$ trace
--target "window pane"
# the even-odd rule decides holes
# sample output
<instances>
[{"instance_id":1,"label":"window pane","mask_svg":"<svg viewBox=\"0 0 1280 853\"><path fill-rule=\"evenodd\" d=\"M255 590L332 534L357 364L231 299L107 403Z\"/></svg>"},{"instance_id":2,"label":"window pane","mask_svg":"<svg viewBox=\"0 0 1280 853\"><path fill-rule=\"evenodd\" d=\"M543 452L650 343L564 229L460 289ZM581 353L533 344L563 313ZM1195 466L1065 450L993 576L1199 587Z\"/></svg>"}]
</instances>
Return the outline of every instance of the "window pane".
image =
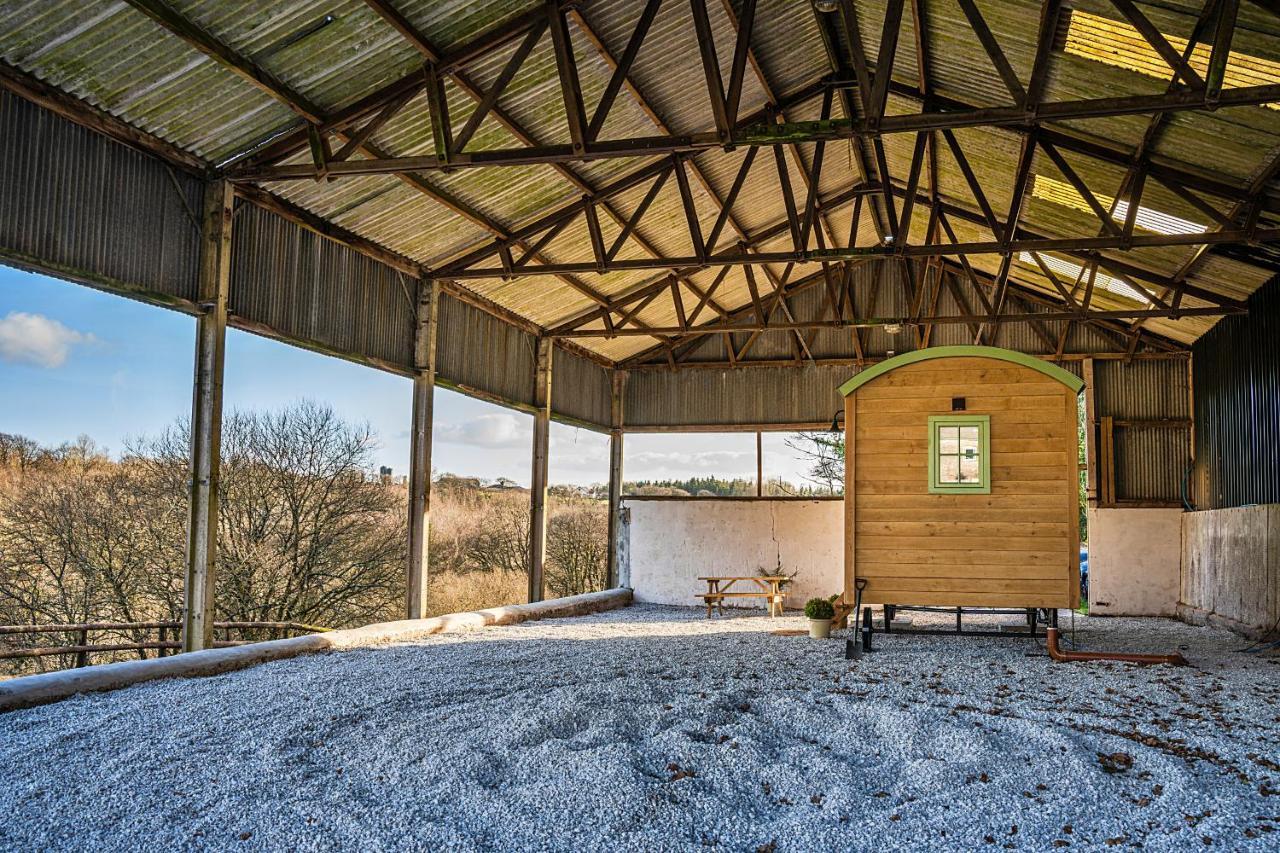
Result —
<instances>
[{"instance_id":1,"label":"window pane","mask_svg":"<svg viewBox=\"0 0 1280 853\"><path fill-rule=\"evenodd\" d=\"M960 460L955 456L942 456L939 460L939 482L953 484L960 482L959 475L959 464Z\"/></svg>"},{"instance_id":2,"label":"window pane","mask_svg":"<svg viewBox=\"0 0 1280 853\"><path fill-rule=\"evenodd\" d=\"M979 466L979 461L976 455L972 458L963 458L959 460L960 468L960 481L967 483L978 483L980 479Z\"/></svg>"},{"instance_id":3,"label":"window pane","mask_svg":"<svg viewBox=\"0 0 1280 853\"><path fill-rule=\"evenodd\" d=\"M961 453L971 450L976 454L978 447L980 428L977 426L965 426L959 428Z\"/></svg>"},{"instance_id":4,"label":"window pane","mask_svg":"<svg viewBox=\"0 0 1280 853\"><path fill-rule=\"evenodd\" d=\"M960 439L959 441L960 427L944 426L939 428L939 453L956 455L959 451Z\"/></svg>"}]
</instances>

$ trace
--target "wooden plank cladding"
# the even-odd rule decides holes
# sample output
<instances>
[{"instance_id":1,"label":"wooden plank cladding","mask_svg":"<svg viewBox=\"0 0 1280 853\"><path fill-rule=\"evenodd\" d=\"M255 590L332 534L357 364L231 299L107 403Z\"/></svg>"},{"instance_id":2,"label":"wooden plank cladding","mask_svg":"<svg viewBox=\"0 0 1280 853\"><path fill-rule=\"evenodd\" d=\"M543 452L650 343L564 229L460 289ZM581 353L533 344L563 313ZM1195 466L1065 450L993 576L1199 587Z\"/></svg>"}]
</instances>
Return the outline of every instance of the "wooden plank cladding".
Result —
<instances>
[{"instance_id":1,"label":"wooden plank cladding","mask_svg":"<svg viewBox=\"0 0 1280 853\"><path fill-rule=\"evenodd\" d=\"M1078 379L1050 365L1006 350L987 347L940 347L907 353L859 374L844 385L846 444L845 558L846 598L852 602L854 579L866 579L863 604L1022 607L1078 607ZM968 427L964 440L947 426ZM987 431L980 446L977 440L979 429Z\"/></svg>"}]
</instances>

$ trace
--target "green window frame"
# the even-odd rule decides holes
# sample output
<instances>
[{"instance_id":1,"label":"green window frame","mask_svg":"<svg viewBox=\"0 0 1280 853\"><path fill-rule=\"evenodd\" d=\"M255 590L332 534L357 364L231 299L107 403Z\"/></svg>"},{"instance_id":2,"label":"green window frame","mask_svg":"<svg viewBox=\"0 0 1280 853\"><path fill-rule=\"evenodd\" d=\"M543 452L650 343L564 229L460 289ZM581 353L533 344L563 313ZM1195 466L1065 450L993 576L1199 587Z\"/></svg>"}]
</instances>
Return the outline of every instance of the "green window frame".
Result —
<instances>
[{"instance_id":1,"label":"green window frame","mask_svg":"<svg viewBox=\"0 0 1280 853\"><path fill-rule=\"evenodd\" d=\"M989 415L964 414L932 416L928 418L929 440L929 492L936 494L989 494L991 490L990 469Z\"/></svg>"}]
</instances>

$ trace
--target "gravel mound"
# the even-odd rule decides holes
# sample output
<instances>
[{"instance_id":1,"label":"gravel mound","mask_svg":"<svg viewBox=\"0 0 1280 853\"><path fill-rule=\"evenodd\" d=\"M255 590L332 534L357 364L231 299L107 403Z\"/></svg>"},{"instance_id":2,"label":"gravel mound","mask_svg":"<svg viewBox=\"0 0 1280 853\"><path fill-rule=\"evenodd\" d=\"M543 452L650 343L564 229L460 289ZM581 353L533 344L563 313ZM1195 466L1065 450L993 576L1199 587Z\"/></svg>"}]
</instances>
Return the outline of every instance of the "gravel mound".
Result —
<instances>
[{"instance_id":1,"label":"gravel mound","mask_svg":"<svg viewBox=\"0 0 1280 853\"><path fill-rule=\"evenodd\" d=\"M880 650L858 661L844 661L842 637L826 642L769 633L805 625L801 617L728 616L706 620L699 609L635 606L622 610L270 663L212 678L158 682L0 715L0 849L372 850L435 849L813 850L817 849L938 850L1223 846L1232 849L1278 849L1280 835L1280 660L1238 651L1248 643L1225 632L1163 620L1076 618L1080 647L1183 652L1193 666L1142 668L1126 664L1053 664L1032 639L875 636Z\"/></svg>"}]
</instances>

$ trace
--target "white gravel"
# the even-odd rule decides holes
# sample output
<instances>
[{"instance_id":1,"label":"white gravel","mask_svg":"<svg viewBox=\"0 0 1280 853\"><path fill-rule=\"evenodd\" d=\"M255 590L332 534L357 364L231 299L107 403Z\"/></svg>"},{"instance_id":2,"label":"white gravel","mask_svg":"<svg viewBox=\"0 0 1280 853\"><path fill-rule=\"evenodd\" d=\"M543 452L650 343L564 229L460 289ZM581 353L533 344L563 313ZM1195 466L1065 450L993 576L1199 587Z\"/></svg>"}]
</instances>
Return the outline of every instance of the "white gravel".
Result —
<instances>
[{"instance_id":1,"label":"white gravel","mask_svg":"<svg viewBox=\"0 0 1280 853\"><path fill-rule=\"evenodd\" d=\"M1082 647L1182 651L1194 666L1141 668L1123 664L1053 664L1032 640L878 636L880 650L856 663L843 660L843 642L770 635L775 628L803 628L803 618L748 615L705 620L700 610L636 606L596 615L434 637L406 644L275 662L217 677L157 682L0 716L0 849L580 849L677 850L952 849L1086 847L1278 849L1280 835L1280 660L1237 651L1248 643L1224 632L1162 620L1077 618Z\"/></svg>"}]
</instances>

